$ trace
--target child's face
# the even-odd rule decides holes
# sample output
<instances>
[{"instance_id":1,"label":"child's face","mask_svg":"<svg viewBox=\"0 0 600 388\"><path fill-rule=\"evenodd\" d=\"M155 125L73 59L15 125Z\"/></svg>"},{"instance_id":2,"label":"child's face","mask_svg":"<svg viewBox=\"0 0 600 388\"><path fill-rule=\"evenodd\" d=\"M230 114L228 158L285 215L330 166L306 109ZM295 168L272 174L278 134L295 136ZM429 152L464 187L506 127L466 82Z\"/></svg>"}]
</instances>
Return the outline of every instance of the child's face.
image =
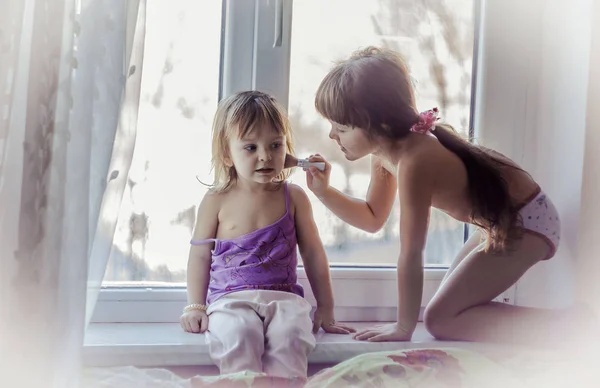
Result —
<instances>
[{"instance_id":1,"label":"child's face","mask_svg":"<svg viewBox=\"0 0 600 388\"><path fill-rule=\"evenodd\" d=\"M345 155L346 159L352 161L360 159L365 156L371 154L374 150L373 144L366 134L362 129L345 126L332 121L330 121L331 125L331 129L329 135L330 138L336 141Z\"/></svg>"},{"instance_id":2,"label":"child's face","mask_svg":"<svg viewBox=\"0 0 600 388\"><path fill-rule=\"evenodd\" d=\"M243 138L233 138L229 140L230 158L234 166L239 177L257 183L269 183L281 173L283 169L286 152L286 138L271 127L258 127L254 129Z\"/></svg>"}]
</instances>

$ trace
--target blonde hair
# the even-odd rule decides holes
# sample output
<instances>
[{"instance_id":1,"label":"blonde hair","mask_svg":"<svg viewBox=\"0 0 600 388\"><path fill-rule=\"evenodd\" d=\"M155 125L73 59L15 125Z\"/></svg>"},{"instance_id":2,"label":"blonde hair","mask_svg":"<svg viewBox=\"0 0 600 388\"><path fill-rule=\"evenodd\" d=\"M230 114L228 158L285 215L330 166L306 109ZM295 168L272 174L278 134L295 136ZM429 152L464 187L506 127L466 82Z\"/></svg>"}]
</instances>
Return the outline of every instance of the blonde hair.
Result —
<instances>
[{"instance_id":1,"label":"blonde hair","mask_svg":"<svg viewBox=\"0 0 600 388\"><path fill-rule=\"evenodd\" d=\"M285 145L286 153L294 155L291 128L288 118L284 109L271 95L258 91L245 91L234 94L220 101L214 118L212 130L212 154L211 165L214 177L211 189L216 192L224 192L229 190L237 179L237 173L234 166L228 166L225 160L230 159L229 148L229 140L233 137L241 138L249 134L257 127L268 126L272 128L279 134L286 137ZM284 169L281 174L276 177L276 181L283 182L291 175L291 169Z\"/></svg>"}]
</instances>

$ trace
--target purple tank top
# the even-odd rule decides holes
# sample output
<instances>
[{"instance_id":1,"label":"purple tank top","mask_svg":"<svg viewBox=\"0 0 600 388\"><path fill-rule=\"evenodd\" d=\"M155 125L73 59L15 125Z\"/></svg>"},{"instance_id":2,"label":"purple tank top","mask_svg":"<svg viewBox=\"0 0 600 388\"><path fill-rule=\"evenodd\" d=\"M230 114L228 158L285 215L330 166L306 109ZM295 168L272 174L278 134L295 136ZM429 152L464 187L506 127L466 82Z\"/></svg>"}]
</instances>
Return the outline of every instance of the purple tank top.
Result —
<instances>
[{"instance_id":1,"label":"purple tank top","mask_svg":"<svg viewBox=\"0 0 600 388\"><path fill-rule=\"evenodd\" d=\"M303 287L297 283L297 241L294 218L290 211L288 185L284 182L284 191L286 207L286 212L279 220L270 225L233 239L213 239L198 241L191 240L191 245L199 245L215 242L212 252L212 259L207 304L212 303L224 295L234 292L246 290L274 290L294 293L302 297L304 296Z\"/></svg>"}]
</instances>

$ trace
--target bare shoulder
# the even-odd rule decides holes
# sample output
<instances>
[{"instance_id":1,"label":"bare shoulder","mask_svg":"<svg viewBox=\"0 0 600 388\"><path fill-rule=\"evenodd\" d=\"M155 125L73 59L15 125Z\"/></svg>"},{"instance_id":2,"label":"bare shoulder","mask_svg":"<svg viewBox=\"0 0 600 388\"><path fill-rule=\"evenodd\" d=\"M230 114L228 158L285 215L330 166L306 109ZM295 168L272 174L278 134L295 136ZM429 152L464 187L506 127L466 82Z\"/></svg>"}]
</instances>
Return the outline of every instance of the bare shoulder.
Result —
<instances>
[{"instance_id":1,"label":"bare shoulder","mask_svg":"<svg viewBox=\"0 0 600 388\"><path fill-rule=\"evenodd\" d=\"M310 205L310 202L308 196L303 188L296 184L288 183L288 189L290 197L291 204L296 208L301 208L306 207L307 204Z\"/></svg>"},{"instance_id":2,"label":"bare shoulder","mask_svg":"<svg viewBox=\"0 0 600 388\"><path fill-rule=\"evenodd\" d=\"M312 216L312 206L309 198L307 194L303 188L295 184L288 183L288 187L290 199L290 205L291 211L296 219L299 215L301 219L302 218L307 215Z\"/></svg>"},{"instance_id":3,"label":"bare shoulder","mask_svg":"<svg viewBox=\"0 0 600 388\"><path fill-rule=\"evenodd\" d=\"M229 193L225 192L217 192L213 190L208 190L205 194L202 201L214 204L222 202L227 195Z\"/></svg>"},{"instance_id":4,"label":"bare shoulder","mask_svg":"<svg viewBox=\"0 0 600 388\"><path fill-rule=\"evenodd\" d=\"M226 197L227 193L219 193L209 189L204 196L198 208L198 215L208 216L212 214L218 214Z\"/></svg>"},{"instance_id":5,"label":"bare shoulder","mask_svg":"<svg viewBox=\"0 0 600 388\"><path fill-rule=\"evenodd\" d=\"M402 161L398 175L398 188L406 192L399 192L400 196L407 195L430 196L431 202L435 207L447 210L457 207L456 202L466 202L466 200L457 200L457 198L465 198L468 186L468 177L466 167L460 157L446 148L435 138L416 139L420 142L417 146L411 149L410 157ZM407 194L407 189L412 192Z\"/></svg>"},{"instance_id":6,"label":"bare shoulder","mask_svg":"<svg viewBox=\"0 0 600 388\"><path fill-rule=\"evenodd\" d=\"M445 148L436 147L436 144L429 144L428 146L415 148L407 157L402 159L398 166L397 178L399 182L401 181L422 178L422 179L429 178L441 173L440 168L441 163L446 159Z\"/></svg>"},{"instance_id":7,"label":"bare shoulder","mask_svg":"<svg viewBox=\"0 0 600 388\"><path fill-rule=\"evenodd\" d=\"M200 241L217 237L216 236L217 230L219 223L219 214L222 207L223 194L209 190L204 196L199 206L198 205L196 220L192 240ZM194 248L198 250L202 248Z\"/></svg>"}]
</instances>

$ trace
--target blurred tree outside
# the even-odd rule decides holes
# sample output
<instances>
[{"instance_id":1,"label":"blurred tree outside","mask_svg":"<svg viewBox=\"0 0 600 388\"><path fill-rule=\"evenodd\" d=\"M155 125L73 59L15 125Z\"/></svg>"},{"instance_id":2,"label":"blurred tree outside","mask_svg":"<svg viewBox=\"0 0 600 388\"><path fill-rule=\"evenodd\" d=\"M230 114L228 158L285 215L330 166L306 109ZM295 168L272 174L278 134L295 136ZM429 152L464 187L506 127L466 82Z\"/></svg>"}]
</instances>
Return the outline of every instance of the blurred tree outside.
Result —
<instances>
[{"instance_id":1,"label":"blurred tree outside","mask_svg":"<svg viewBox=\"0 0 600 388\"><path fill-rule=\"evenodd\" d=\"M405 56L409 64L425 64L427 72L426 78L420 68L423 81L416 80L416 87L422 100L437 102L443 115L452 111L458 130L468 128L473 44L473 21L459 19L451 6L459 0L378 0L378 11L370 16L373 30L380 40L372 43L395 50ZM165 216L169 225L182 228L192 235L196 214L196 205L184 201L172 208L146 211L153 206L143 194L156 189L158 183L150 184L159 161L138 147L133 161L138 167L138 173L133 173L129 180L127 196L132 205L123 211L119 227L125 242L115 248L104 280L116 282L185 282L185 269L170 269L166 263L151 264L147 262L147 245L153 237L151 233L153 221L162 223ZM172 90L172 77L184 66L188 44L176 34L172 34L163 55L162 70L155 83L147 86L142 102L158 116L163 109L178 112L180 120L191 122L209 129L214 111L213 102L207 97L198 96L193 90L181 92ZM352 176L369 174L370 166L369 157L353 163L347 161L335 142L328 138L329 129L325 120L317 120L305 114L300 103L289 107L289 117L293 128L296 152L300 158L316 152L323 153L334 166L342 169L345 183L339 189L349 195L362 195L353 191ZM397 247L398 209L396 204L382 232L372 239L361 242L353 228L330 214L325 227L332 231L335 240L328 247L329 252L339 252L336 257L362 256L386 250L388 246ZM444 232L457 227L444 214L432 211L431 224L435 226L435 246L429 247L433 257L443 257L449 247L456 245L456 235ZM139 141L145 145L155 142L159 127L152 126ZM309 59L323 69L323 76L332 65L315 56ZM185 21L185 10L180 10L176 17L179 22ZM178 129L175 125L166 130L177 133ZM166 186L173 182L161 182L157 187ZM470 4L473 0L463 0L462 4ZM157 215L161 216L161 220L152 220Z\"/></svg>"}]
</instances>

